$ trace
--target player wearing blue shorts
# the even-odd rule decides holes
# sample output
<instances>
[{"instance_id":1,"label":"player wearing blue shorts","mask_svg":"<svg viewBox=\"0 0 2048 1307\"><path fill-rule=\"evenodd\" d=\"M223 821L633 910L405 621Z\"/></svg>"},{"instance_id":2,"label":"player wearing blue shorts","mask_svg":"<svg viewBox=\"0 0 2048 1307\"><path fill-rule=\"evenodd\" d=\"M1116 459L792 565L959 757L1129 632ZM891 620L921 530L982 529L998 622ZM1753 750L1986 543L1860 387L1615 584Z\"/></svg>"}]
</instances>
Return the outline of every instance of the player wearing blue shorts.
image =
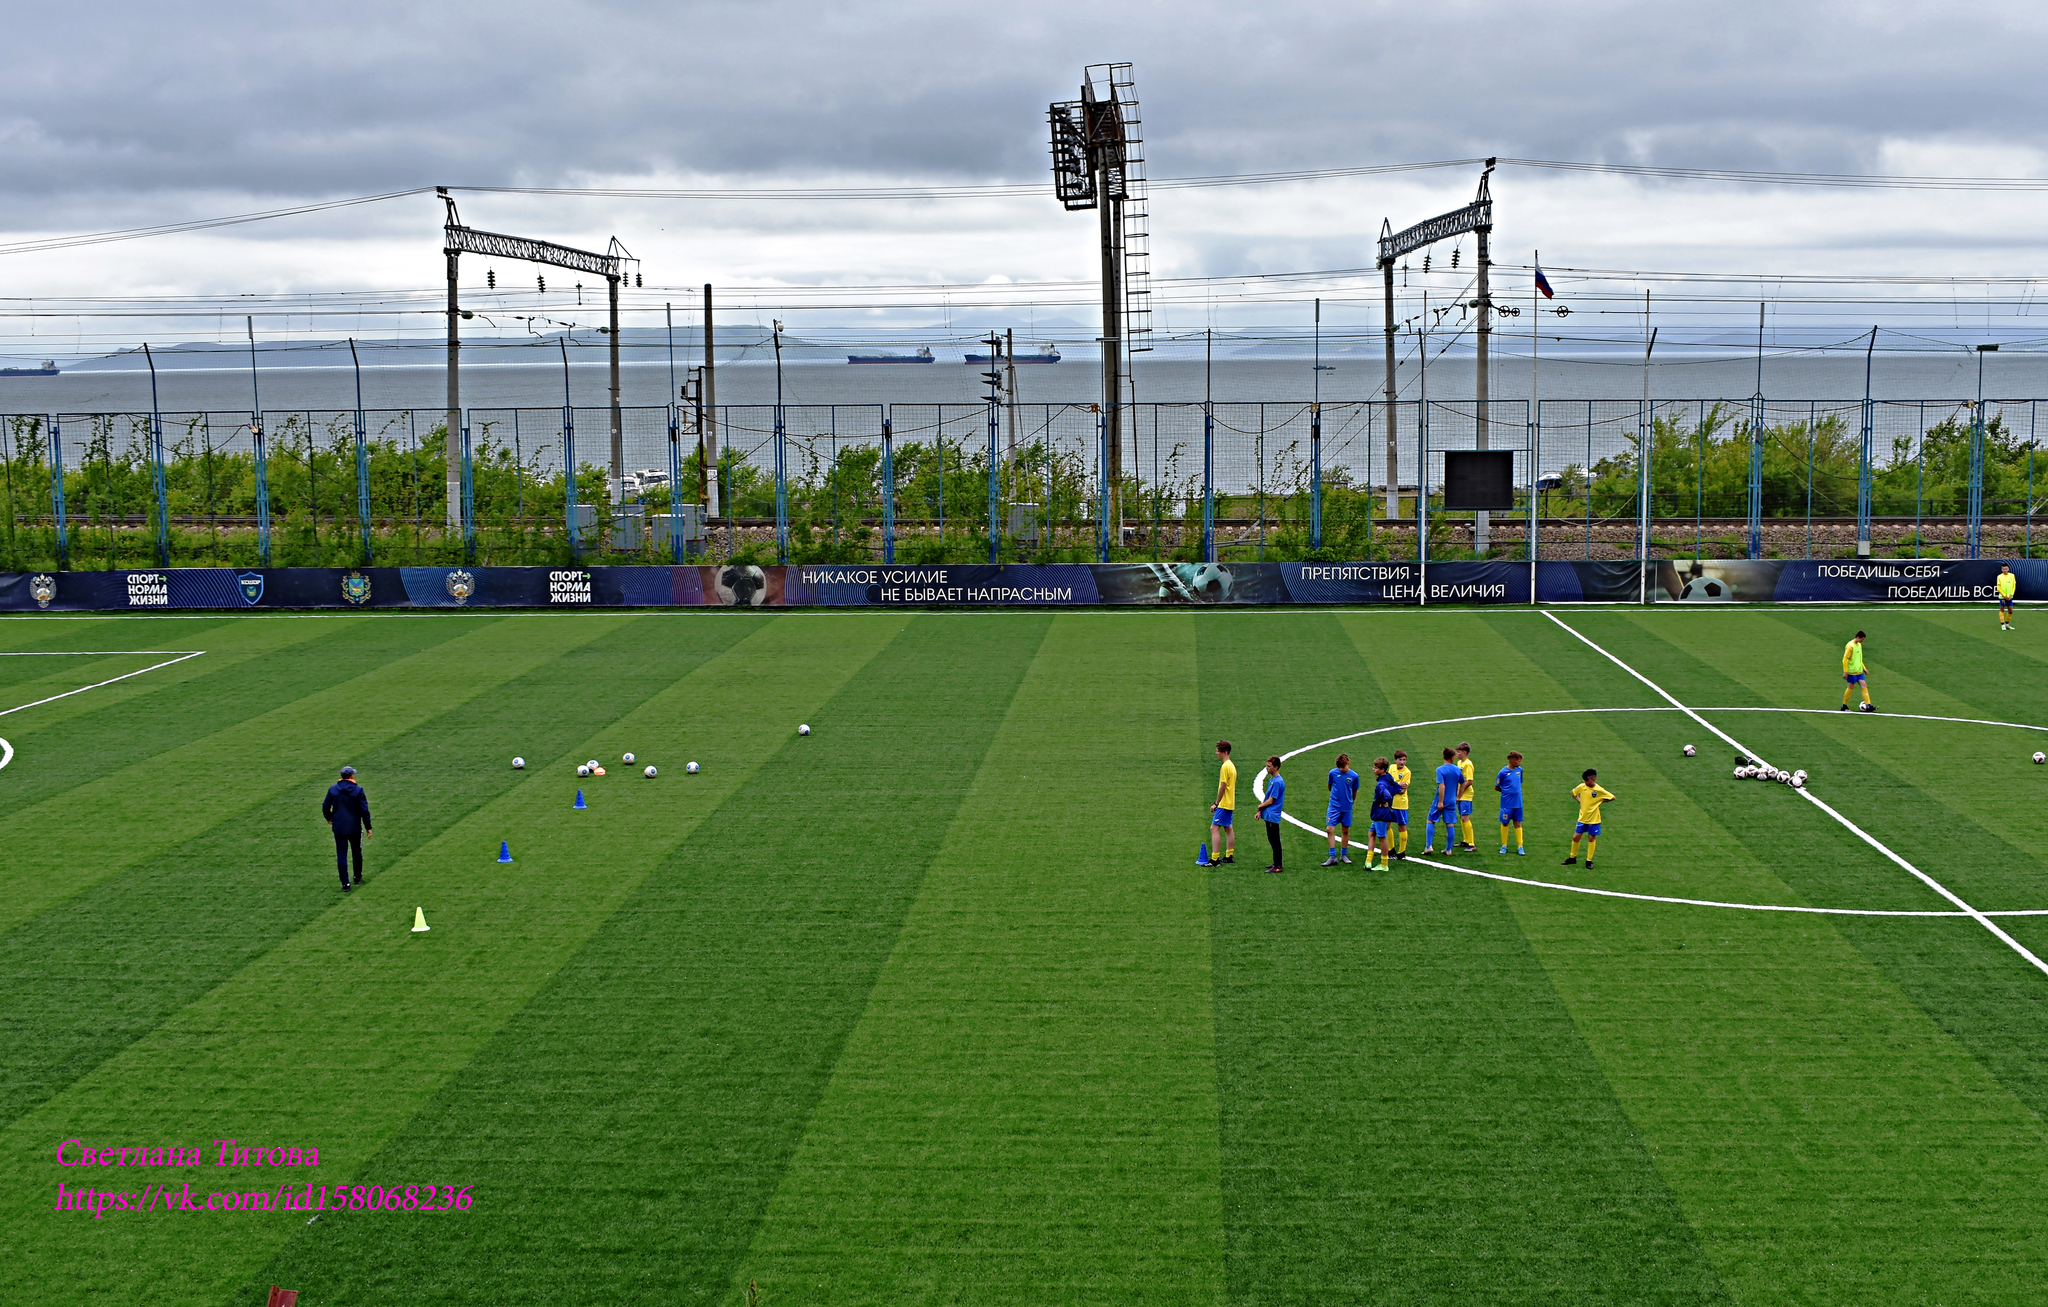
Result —
<instances>
[{"instance_id":1,"label":"player wearing blue shorts","mask_svg":"<svg viewBox=\"0 0 2048 1307\"><path fill-rule=\"evenodd\" d=\"M1582 774L1582 783L1570 792L1580 806L1569 855L1561 865L1570 866L1576 864L1579 842L1583 837L1586 847L1586 867L1590 870L1593 864L1594 847L1601 830L1601 804L1617 798L1598 784L1596 769L1587 769Z\"/></svg>"},{"instance_id":2,"label":"player wearing blue shorts","mask_svg":"<svg viewBox=\"0 0 2048 1307\"><path fill-rule=\"evenodd\" d=\"M1234 831L1233 827L1237 773L1231 757L1231 744L1227 741L1218 741L1215 752L1220 764L1217 797L1210 811L1210 854L1212 862L1234 863Z\"/></svg>"},{"instance_id":3,"label":"player wearing blue shorts","mask_svg":"<svg viewBox=\"0 0 2048 1307\"><path fill-rule=\"evenodd\" d=\"M1396 810L1393 805L1402 792L1404 787L1392 777L1389 761L1383 757L1374 761L1375 785L1370 811L1371 824L1367 863L1368 870L1372 869L1374 851L1379 852L1382 870L1391 869L1392 845L1391 833L1395 825Z\"/></svg>"},{"instance_id":4,"label":"player wearing blue shorts","mask_svg":"<svg viewBox=\"0 0 2048 1307\"><path fill-rule=\"evenodd\" d=\"M1326 832L1329 842L1329 851L1323 867L1352 863L1348 851L1355 800L1361 784L1361 777L1351 769L1349 755L1340 753L1336 760L1336 766L1328 773L1329 801L1326 817Z\"/></svg>"},{"instance_id":5,"label":"player wearing blue shorts","mask_svg":"<svg viewBox=\"0 0 2048 1307\"><path fill-rule=\"evenodd\" d=\"M1393 832L1396 840L1392 855L1397 859L1406 859L1408 847L1410 801L1408 791L1412 776L1405 750L1396 750L1392 756L1389 773L1400 788L1393 805L1395 813L1395 828Z\"/></svg>"},{"instance_id":6,"label":"player wearing blue shorts","mask_svg":"<svg viewBox=\"0 0 2048 1307\"><path fill-rule=\"evenodd\" d=\"M1868 685L1864 653L1865 632L1859 630L1845 647L1842 659L1842 674L1845 682L1841 710L1849 710L1852 691L1861 690L1861 711L1875 712Z\"/></svg>"},{"instance_id":7,"label":"player wearing blue shorts","mask_svg":"<svg viewBox=\"0 0 2048 1307\"><path fill-rule=\"evenodd\" d=\"M1432 853L1436 826L1440 823L1445 826L1446 853L1455 852L1457 837L1457 793L1464 781L1464 774L1455 761L1455 750L1447 746L1442 752L1443 761L1435 771L1433 795L1425 831L1425 855Z\"/></svg>"},{"instance_id":8,"label":"player wearing blue shorts","mask_svg":"<svg viewBox=\"0 0 2048 1307\"><path fill-rule=\"evenodd\" d=\"M1475 833L1471 819L1475 796L1474 780L1476 768L1470 758L1472 747L1469 742L1462 742L1457 747L1456 760L1462 777L1458 794L1459 832L1461 839L1458 852L1476 852Z\"/></svg>"},{"instance_id":9,"label":"player wearing blue shorts","mask_svg":"<svg viewBox=\"0 0 2048 1307\"><path fill-rule=\"evenodd\" d=\"M1499 821L1503 832L1499 853L1507 854L1506 837L1508 827L1512 825L1515 838L1516 853L1525 857L1524 830L1522 754L1511 750L1507 756L1507 765L1497 773L1495 788L1499 794Z\"/></svg>"}]
</instances>

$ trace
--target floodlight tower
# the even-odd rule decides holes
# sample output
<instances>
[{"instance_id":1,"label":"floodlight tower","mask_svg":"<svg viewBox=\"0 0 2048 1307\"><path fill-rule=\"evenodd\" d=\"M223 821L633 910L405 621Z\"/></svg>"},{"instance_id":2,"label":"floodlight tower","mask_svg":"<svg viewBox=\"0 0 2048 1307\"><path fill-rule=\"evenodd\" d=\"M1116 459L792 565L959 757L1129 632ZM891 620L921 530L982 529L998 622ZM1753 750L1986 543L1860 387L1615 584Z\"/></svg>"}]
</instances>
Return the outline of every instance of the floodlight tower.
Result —
<instances>
[{"instance_id":1,"label":"floodlight tower","mask_svg":"<svg viewBox=\"0 0 2048 1307\"><path fill-rule=\"evenodd\" d=\"M1150 350L1149 231L1141 123L1130 62L1087 66L1078 101L1052 103L1049 108L1055 193L1069 211L1096 209L1099 214L1103 314L1102 349L1102 404L1106 457L1105 479L1111 491L1106 539L1119 540L1110 523L1120 525L1121 431L1120 410L1128 355Z\"/></svg>"},{"instance_id":2,"label":"floodlight tower","mask_svg":"<svg viewBox=\"0 0 2048 1307\"><path fill-rule=\"evenodd\" d=\"M1487 158L1475 199L1470 205L1432 218L1396 234L1385 220L1378 243L1378 261L1383 274L1385 327L1386 453L1386 508L1388 518L1398 517L1396 356L1393 273L1396 260L1404 255L1445 238L1469 232L1478 233L1477 297L1467 306L1477 309L1476 448L1488 449L1488 406L1489 394L1488 349L1491 329L1489 281L1490 257L1489 240L1493 225L1489 182L1497 160ZM1482 512L1475 519L1475 548L1482 553L1487 546L1488 515Z\"/></svg>"}]
</instances>

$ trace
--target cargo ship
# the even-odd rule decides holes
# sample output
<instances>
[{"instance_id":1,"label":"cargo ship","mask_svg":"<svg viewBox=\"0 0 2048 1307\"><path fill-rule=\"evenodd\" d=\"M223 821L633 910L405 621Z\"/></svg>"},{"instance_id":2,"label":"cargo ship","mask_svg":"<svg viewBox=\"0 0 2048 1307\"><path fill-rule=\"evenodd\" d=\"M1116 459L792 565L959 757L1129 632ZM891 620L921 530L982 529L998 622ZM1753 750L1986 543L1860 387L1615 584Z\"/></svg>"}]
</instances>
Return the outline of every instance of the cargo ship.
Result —
<instances>
[{"instance_id":1,"label":"cargo ship","mask_svg":"<svg viewBox=\"0 0 2048 1307\"><path fill-rule=\"evenodd\" d=\"M857 354L849 354L847 360L849 364L929 364L935 362L935 358L928 347L920 347L916 354L900 354L884 353L867 355Z\"/></svg>"},{"instance_id":2,"label":"cargo ship","mask_svg":"<svg viewBox=\"0 0 2048 1307\"><path fill-rule=\"evenodd\" d=\"M59 376L59 370L54 361L44 360L39 368L20 368L14 367L0 368L0 376Z\"/></svg>"},{"instance_id":3,"label":"cargo ship","mask_svg":"<svg viewBox=\"0 0 2048 1307\"><path fill-rule=\"evenodd\" d=\"M970 353L965 356L964 362L968 364L983 364L1012 362L1016 364L1055 364L1061 362L1061 356L1053 344L1044 344L1037 353L1019 354L1007 357Z\"/></svg>"}]
</instances>

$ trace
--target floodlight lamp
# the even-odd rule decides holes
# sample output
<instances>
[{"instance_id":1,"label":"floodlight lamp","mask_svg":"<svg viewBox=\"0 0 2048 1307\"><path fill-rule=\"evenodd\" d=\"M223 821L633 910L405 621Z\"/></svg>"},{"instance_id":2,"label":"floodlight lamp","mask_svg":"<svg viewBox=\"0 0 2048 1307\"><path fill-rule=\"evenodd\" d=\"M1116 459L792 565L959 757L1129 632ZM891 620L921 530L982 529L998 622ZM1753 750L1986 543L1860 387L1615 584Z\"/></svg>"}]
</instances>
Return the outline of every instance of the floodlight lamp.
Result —
<instances>
[{"instance_id":1,"label":"floodlight lamp","mask_svg":"<svg viewBox=\"0 0 2048 1307\"><path fill-rule=\"evenodd\" d=\"M1980 353L1993 352L1997 352L1999 348L1998 344L1992 343L1990 344L1980 344L1976 346L1976 350Z\"/></svg>"}]
</instances>

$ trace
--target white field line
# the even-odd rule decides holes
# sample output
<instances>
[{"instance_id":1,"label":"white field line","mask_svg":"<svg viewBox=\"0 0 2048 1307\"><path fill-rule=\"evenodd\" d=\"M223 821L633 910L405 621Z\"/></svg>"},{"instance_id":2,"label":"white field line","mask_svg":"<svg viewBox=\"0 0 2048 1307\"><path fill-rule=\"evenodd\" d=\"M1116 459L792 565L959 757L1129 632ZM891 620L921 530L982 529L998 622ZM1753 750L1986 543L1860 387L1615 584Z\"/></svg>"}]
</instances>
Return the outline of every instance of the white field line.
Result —
<instances>
[{"instance_id":1,"label":"white field line","mask_svg":"<svg viewBox=\"0 0 2048 1307\"><path fill-rule=\"evenodd\" d=\"M10 743L3 738L0 738L0 769L4 769L12 759L14 751Z\"/></svg>"},{"instance_id":2,"label":"white field line","mask_svg":"<svg viewBox=\"0 0 2048 1307\"><path fill-rule=\"evenodd\" d=\"M190 651L146 649L138 650L89 650L67 651L0 651L0 657L17 656L81 656L152 655L186 653Z\"/></svg>"},{"instance_id":3,"label":"white field line","mask_svg":"<svg viewBox=\"0 0 2048 1307\"><path fill-rule=\"evenodd\" d=\"M193 651L174 658L92 684L0 711L1 717L79 694L185 661L202 655L204 651Z\"/></svg>"},{"instance_id":4,"label":"white field line","mask_svg":"<svg viewBox=\"0 0 2048 1307\"><path fill-rule=\"evenodd\" d=\"M1837 810L1818 797L1809 786L1796 791L1886 858L1907 872L1976 921L2044 975L2048 975L2048 964L2007 933L1986 915L1880 842ZM1759 757L1676 699L1653 682L1552 614L1545 613L1551 621L1619 667L1715 735L1750 757Z\"/></svg>"}]
</instances>

